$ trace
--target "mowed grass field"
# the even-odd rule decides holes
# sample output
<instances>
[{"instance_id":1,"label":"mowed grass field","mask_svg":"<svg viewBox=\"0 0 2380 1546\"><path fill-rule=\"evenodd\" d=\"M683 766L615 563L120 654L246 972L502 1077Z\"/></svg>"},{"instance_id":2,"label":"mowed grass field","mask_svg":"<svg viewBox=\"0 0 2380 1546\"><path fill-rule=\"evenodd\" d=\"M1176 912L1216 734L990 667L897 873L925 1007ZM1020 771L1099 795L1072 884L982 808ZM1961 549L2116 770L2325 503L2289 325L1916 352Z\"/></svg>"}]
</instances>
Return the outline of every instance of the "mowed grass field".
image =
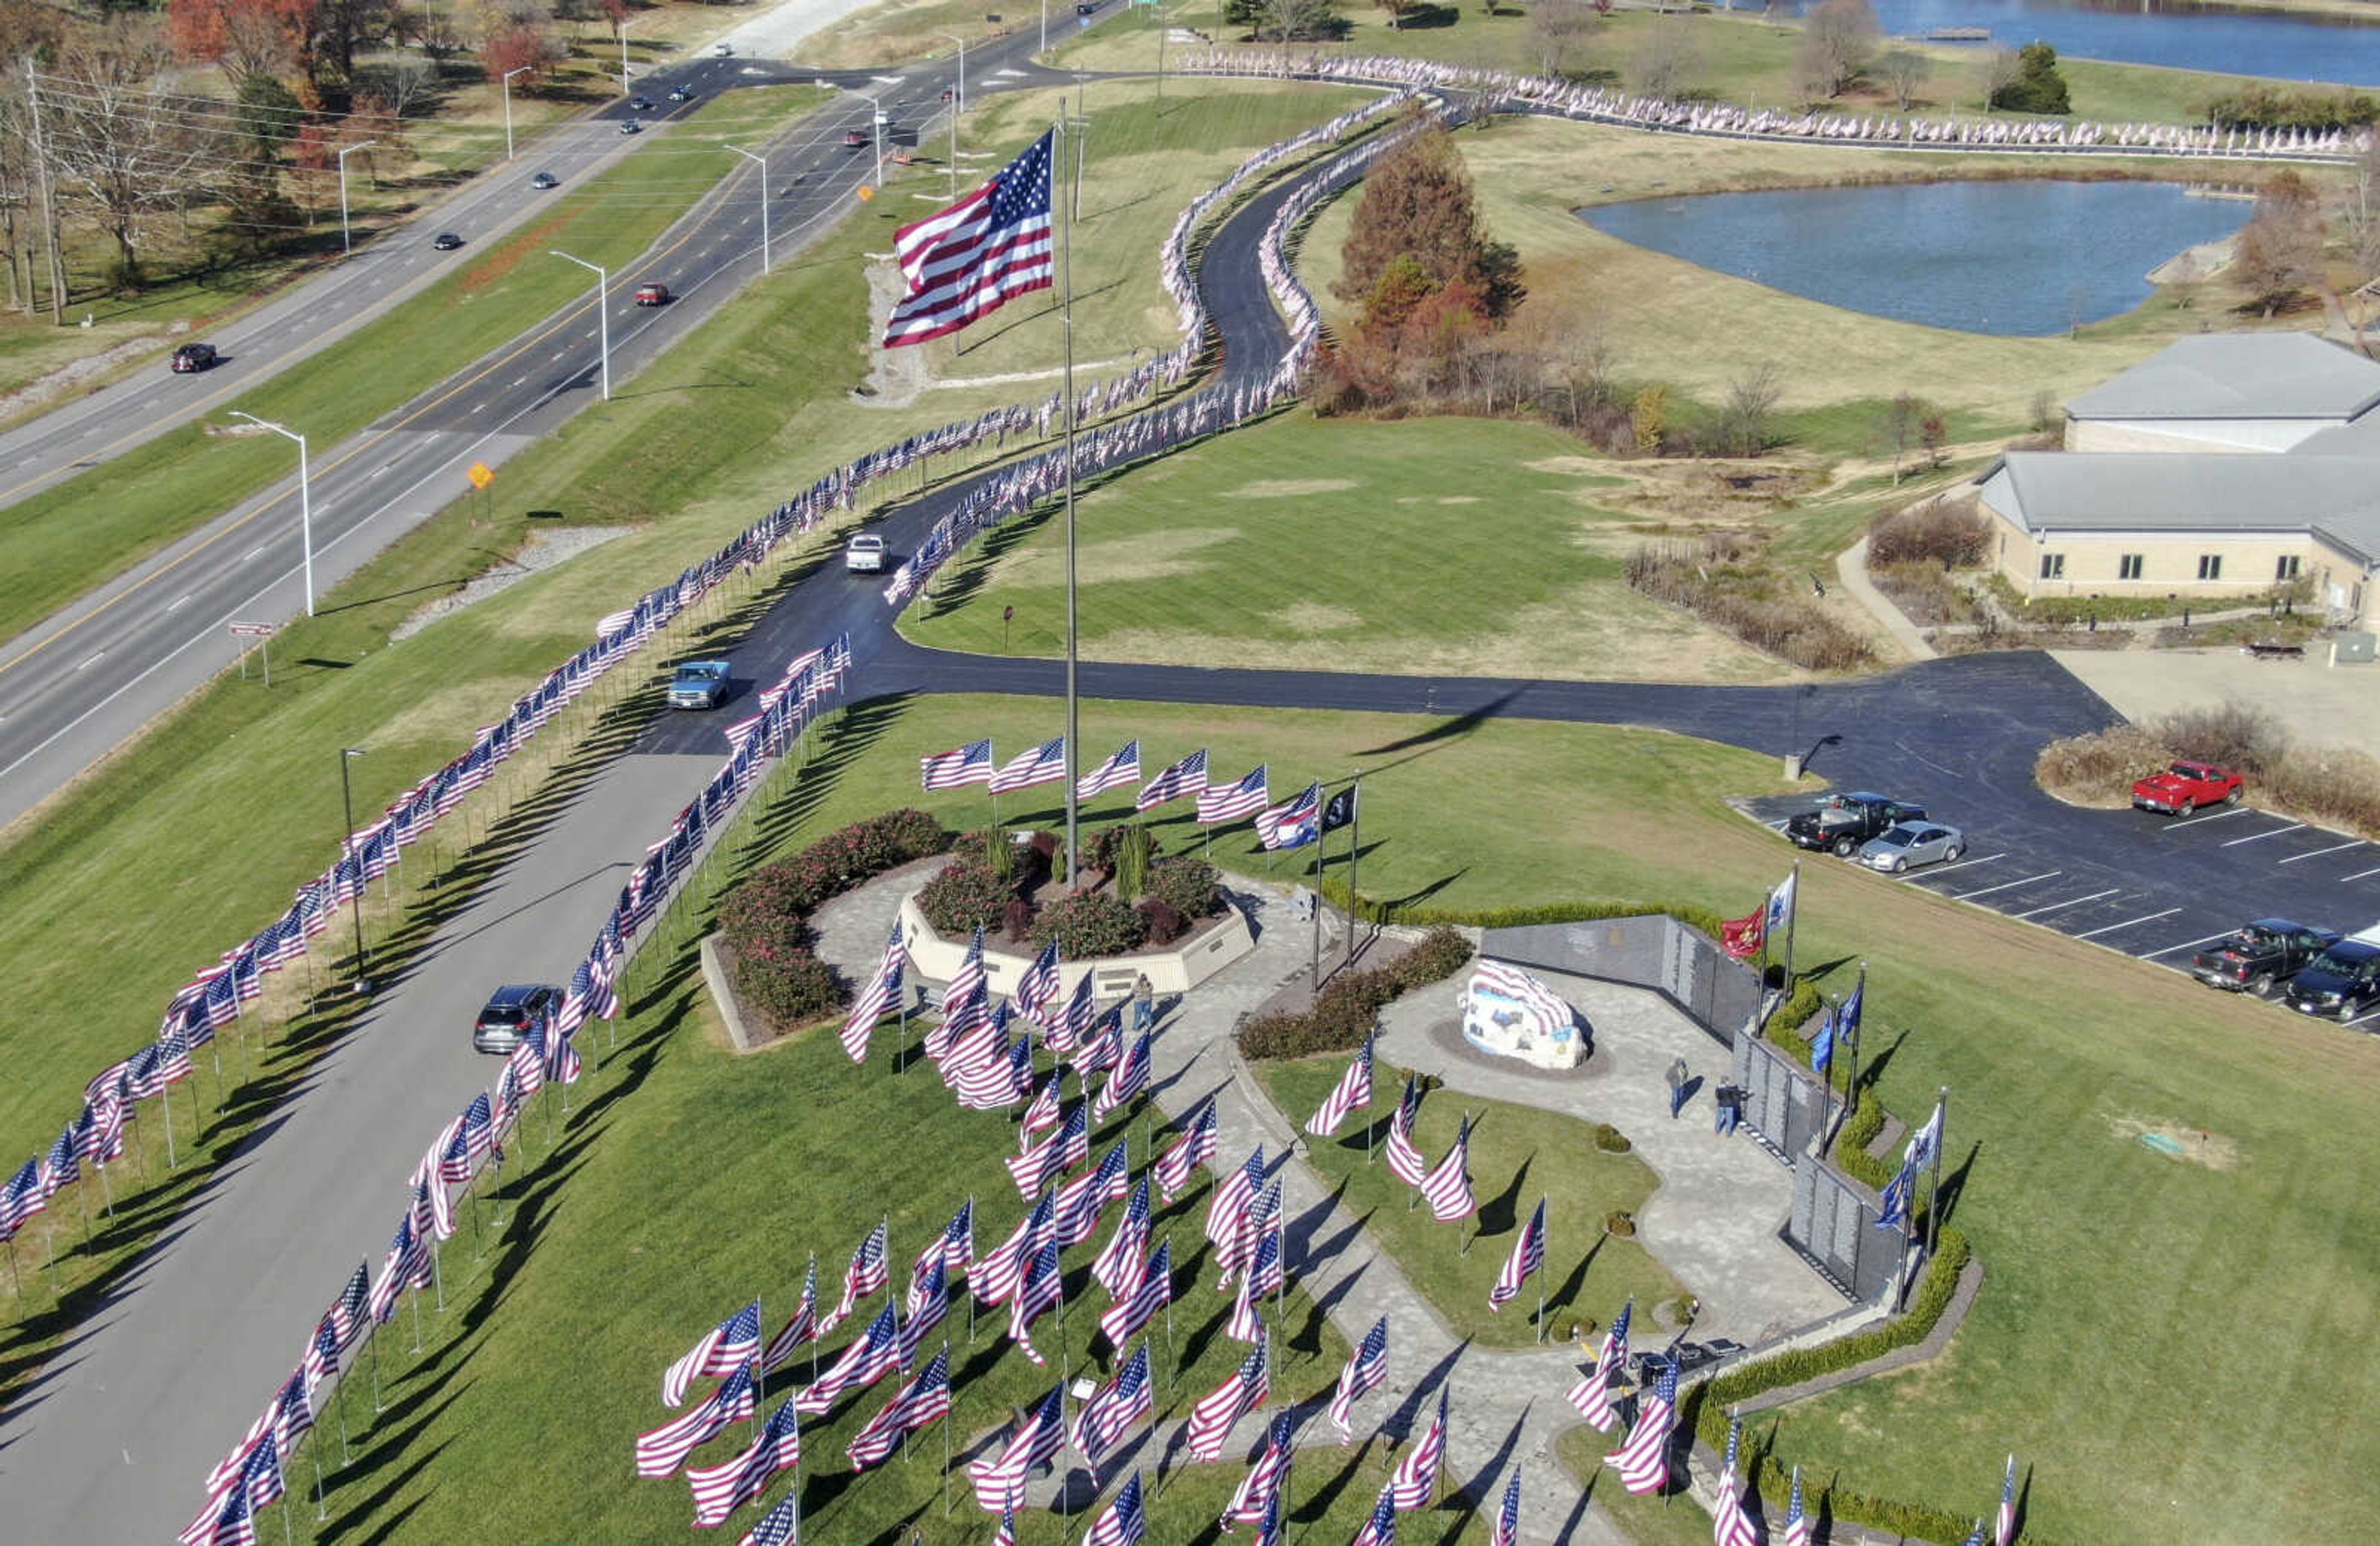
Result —
<instances>
[{"instance_id":1,"label":"mowed grass field","mask_svg":"<svg viewBox=\"0 0 2380 1546\"><path fill-rule=\"evenodd\" d=\"M1593 1147L1589 1127L1573 1117L1441 1089L1427 1095L1415 1125L1415 1144L1433 1165L1451 1150L1467 1113L1474 1122L1468 1168L1479 1211L1460 1225L1437 1223L1426 1204L1409 1206L1418 1194L1389 1171L1384 1156L1367 1160L1367 1142L1383 1143L1407 1072L1376 1059L1372 1124L1359 1109L1332 1141L1309 1138L1305 1159L1392 1256L1456 1335L1488 1347L1523 1347L1536 1342L1537 1291L1542 1287L1547 1341L1554 1325L1574 1317L1604 1328L1633 1297L1648 1317L1657 1303L1681 1293L1682 1286L1635 1239L1604 1236L1604 1220L1611 1211L1637 1211L1658 1187L1658 1177L1633 1154L1607 1154ZM1300 1127L1338 1082L1349 1059L1343 1054L1257 1065L1257 1077L1283 1116ZM1548 1210L1546 1268L1500 1312L1488 1309L1488 1292L1541 1198Z\"/></svg>"},{"instance_id":2,"label":"mowed grass field","mask_svg":"<svg viewBox=\"0 0 2380 1546\"><path fill-rule=\"evenodd\" d=\"M2051 1540L2146 1543L2173 1538L2350 1540L2374 1503L2380 1440L2352 1419L2380 1375L2380 1357L2362 1333L2380 1295L2380 1167L2364 1131L2380 1083L2380 1052L2369 1040L2207 992L2179 975L1829 863L1803 871L1798 957L1837 992L1864 960L1878 1095L1895 1114L1922 1121L1941 1084L1951 1088L1945 1177L1988 1276L1983 1296L1947 1354L1928 1365L1776 1413L1777 1453L1874 1495L1980 1507L2010 1449L2035 1465L2029 1519ZM1366 772L1365 892L1464 907L1597 898L1670 899L1739 912L1783 873L1791 856L1773 835L1729 811L1721 797L1773 789L1770 760L1649 731L1491 722L1473 726L1397 717L1088 703L1082 729L1089 756L1140 736L1146 767L1206 746L1220 777L1268 760L1276 789ZM1048 736L1061 716L1055 701L956 698L904 704L840 777L819 823L898 802L920 802L960 828L990 820L982 792L921 797L915 758L986 734L1010 749ZM1217 834L1217 862L1267 872L1247 827ZM2187 1134L2192 1159L2168 1159L2136 1141L2144 1129ZM1187 815L1157 812L1169 848L1198 846ZM1002 821L1048 823L1055 814L1010 798ZM1093 809L1094 825L1126 813L1113 800Z\"/></svg>"}]
</instances>

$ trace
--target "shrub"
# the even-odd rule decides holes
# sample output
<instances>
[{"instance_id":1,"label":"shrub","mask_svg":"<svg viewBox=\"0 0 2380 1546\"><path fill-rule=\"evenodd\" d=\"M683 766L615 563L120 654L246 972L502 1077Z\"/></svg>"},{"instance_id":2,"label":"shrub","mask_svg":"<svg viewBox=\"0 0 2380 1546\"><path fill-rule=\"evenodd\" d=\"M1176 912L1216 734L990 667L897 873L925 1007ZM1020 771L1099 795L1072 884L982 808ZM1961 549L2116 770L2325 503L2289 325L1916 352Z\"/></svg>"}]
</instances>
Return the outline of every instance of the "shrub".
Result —
<instances>
[{"instance_id":1,"label":"shrub","mask_svg":"<svg viewBox=\"0 0 2380 1546\"><path fill-rule=\"evenodd\" d=\"M765 956L748 956L737 950L734 956L735 987L741 1002L765 1018L775 1032L782 1035L807 1021L839 1011L846 1002L846 992L837 972L808 949L799 948Z\"/></svg>"},{"instance_id":2,"label":"shrub","mask_svg":"<svg viewBox=\"0 0 2380 1546\"><path fill-rule=\"evenodd\" d=\"M1613 1211L1605 1215L1604 1227L1607 1234L1624 1238L1633 1237L1636 1231L1636 1225L1632 1214L1624 1211Z\"/></svg>"},{"instance_id":3,"label":"shrub","mask_svg":"<svg viewBox=\"0 0 2380 1546\"><path fill-rule=\"evenodd\" d=\"M1148 866L1144 895L1170 905L1186 919L1198 919L1218 912L1221 906L1217 887L1217 871L1211 864L1195 857L1183 856L1161 860Z\"/></svg>"},{"instance_id":4,"label":"shrub","mask_svg":"<svg viewBox=\"0 0 2380 1546\"><path fill-rule=\"evenodd\" d=\"M1143 920L1147 941L1149 944L1161 946L1171 944L1187 931L1188 923L1175 907L1159 898L1148 897L1139 901L1135 909Z\"/></svg>"},{"instance_id":5,"label":"shrub","mask_svg":"<svg viewBox=\"0 0 2380 1546\"><path fill-rule=\"evenodd\" d=\"M739 961L763 964L808 949L815 938L804 912L785 906L783 885L764 883L765 871L760 871L728 894L721 904L717 920L718 931Z\"/></svg>"},{"instance_id":6,"label":"shrub","mask_svg":"<svg viewBox=\"0 0 2380 1546\"><path fill-rule=\"evenodd\" d=\"M1470 957L1470 945L1451 929L1439 929L1393 962L1380 968L1342 973L1330 981L1311 1007L1302 1012L1277 1012L1252 1019L1240 1034L1243 1054L1252 1058L1281 1059L1356 1048L1375 1025L1379 1011L1405 992L1448 977Z\"/></svg>"},{"instance_id":7,"label":"shrub","mask_svg":"<svg viewBox=\"0 0 2380 1546\"><path fill-rule=\"evenodd\" d=\"M1596 1125L1592 1134L1594 1145L1598 1151L1616 1154L1629 1152L1633 1147L1632 1142L1618 1129L1608 1122Z\"/></svg>"},{"instance_id":8,"label":"shrub","mask_svg":"<svg viewBox=\"0 0 2380 1546\"><path fill-rule=\"evenodd\" d=\"M1002 925L1007 905L1016 893L983 865L959 859L942 868L917 894L918 909L932 927L943 935L967 934L977 928L994 929Z\"/></svg>"},{"instance_id":9,"label":"shrub","mask_svg":"<svg viewBox=\"0 0 2380 1546\"><path fill-rule=\"evenodd\" d=\"M2019 52L2016 79L1995 88L1990 93L1989 105L1996 109L2032 114L2063 115L2070 111L2069 88L2058 69L2056 50L2045 42L2027 43Z\"/></svg>"},{"instance_id":10,"label":"shrub","mask_svg":"<svg viewBox=\"0 0 2380 1546\"><path fill-rule=\"evenodd\" d=\"M1925 562L1946 569L1980 567L1989 556L1991 524L1973 502L1935 501L1878 516L1870 525L1868 562L1871 566Z\"/></svg>"},{"instance_id":11,"label":"shrub","mask_svg":"<svg viewBox=\"0 0 2380 1546\"><path fill-rule=\"evenodd\" d=\"M1145 939L1145 925L1141 916L1121 900L1104 892L1084 892L1071 895L1042 908L1031 928L1032 943L1045 947L1054 941L1064 956L1076 960L1120 955L1137 948Z\"/></svg>"},{"instance_id":12,"label":"shrub","mask_svg":"<svg viewBox=\"0 0 2380 1546\"><path fill-rule=\"evenodd\" d=\"M1624 576L1631 588L1659 602L1682 608L1755 648L1812 670L1850 670L1872 663L1873 649L1866 639L1814 605L1806 593L1767 563L1760 543L1735 532L1707 536L1698 544L1661 543L1638 546L1625 560Z\"/></svg>"},{"instance_id":13,"label":"shrub","mask_svg":"<svg viewBox=\"0 0 2380 1546\"><path fill-rule=\"evenodd\" d=\"M911 808L883 813L841 829L788 858L757 870L737 888L737 895L752 893L751 906L769 905L791 913L807 914L826 901L886 870L946 849L951 837L934 818Z\"/></svg>"},{"instance_id":14,"label":"shrub","mask_svg":"<svg viewBox=\"0 0 2380 1546\"><path fill-rule=\"evenodd\" d=\"M996 829L986 829L978 834L983 865L997 878L1006 883L1014 883L1016 877L1015 846Z\"/></svg>"},{"instance_id":15,"label":"shrub","mask_svg":"<svg viewBox=\"0 0 2380 1546\"><path fill-rule=\"evenodd\" d=\"M1146 828L1135 822L1120 824L1107 830L1114 836L1111 871L1114 877L1119 895L1128 899L1140 897L1148 889L1154 843ZM1179 917L1179 907L1169 907Z\"/></svg>"},{"instance_id":16,"label":"shrub","mask_svg":"<svg viewBox=\"0 0 2380 1546\"><path fill-rule=\"evenodd\" d=\"M1396 979L1401 992L1448 979L1470 960L1473 953L1470 942L1451 927L1440 926L1432 929L1415 946L1390 962L1386 969Z\"/></svg>"}]
</instances>

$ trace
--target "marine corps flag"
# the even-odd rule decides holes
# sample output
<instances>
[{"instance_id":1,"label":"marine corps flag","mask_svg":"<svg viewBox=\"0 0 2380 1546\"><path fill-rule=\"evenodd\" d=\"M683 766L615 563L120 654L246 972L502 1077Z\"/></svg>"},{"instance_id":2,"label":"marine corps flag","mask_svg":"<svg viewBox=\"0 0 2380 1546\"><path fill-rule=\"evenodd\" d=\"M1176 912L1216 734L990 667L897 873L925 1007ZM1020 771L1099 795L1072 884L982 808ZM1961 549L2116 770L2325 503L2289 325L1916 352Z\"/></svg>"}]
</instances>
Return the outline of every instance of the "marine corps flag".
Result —
<instances>
[{"instance_id":1,"label":"marine corps flag","mask_svg":"<svg viewBox=\"0 0 2380 1546\"><path fill-rule=\"evenodd\" d=\"M1320 831L1325 834L1351 824L1356 820L1359 785L1351 784L1348 787L1333 795L1324 803L1320 818Z\"/></svg>"},{"instance_id":2,"label":"marine corps flag","mask_svg":"<svg viewBox=\"0 0 2380 1546\"><path fill-rule=\"evenodd\" d=\"M1743 919L1723 920L1721 930L1721 945L1730 956L1738 959L1748 959L1759 955L1763 949L1766 933L1767 904Z\"/></svg>"}]
</instances>

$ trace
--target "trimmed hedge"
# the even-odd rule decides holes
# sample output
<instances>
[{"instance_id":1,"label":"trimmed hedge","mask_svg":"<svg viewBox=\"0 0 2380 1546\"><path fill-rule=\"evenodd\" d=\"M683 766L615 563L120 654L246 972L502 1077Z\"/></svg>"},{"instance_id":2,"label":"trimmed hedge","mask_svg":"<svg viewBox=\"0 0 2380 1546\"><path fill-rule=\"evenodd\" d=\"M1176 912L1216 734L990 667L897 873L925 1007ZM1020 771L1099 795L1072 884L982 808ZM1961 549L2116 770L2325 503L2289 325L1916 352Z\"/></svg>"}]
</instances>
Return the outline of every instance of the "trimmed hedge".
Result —
<instances>
[{"instance_id":1,"label":"trimmed hedge","mask_svg":"<svg viewBox=\"0 0 2380 1546\"><path fill-rule=\"evenodd\" d=\"M1075 960L1118 956L1140 947L1147 934L1145 919L1126 903L1104 892L1083 892L1068 895L1043 907L1031 925L1032 943L1045 948L1054 941L1064 957Z\"/></svg>"},{"instance_id":2,"label":"trimmed hedge","mask_svg":"<svg viewBox=\"0 0 2380 1546\"><path fill-rule=\"evenodd\" d=\"M1165 903L1191 921L1216 914L1221 907L1216 868L1199 858L1181 856L1157 861L1148 866L1141 895Z\"/></svg>"},{"instance_id":3,"label":"trimmed hedge","mask_svg":"<svg viewBox=\"0 0 2380 1546\"><path fill-rule=\"evenodd\" d=\"M765 962L755 962L738 952L734 955L736 992L744 1004L762 1015L779 1035L803 1023L840 1011L848 1004L847 988L835 969L805 947Z\"/></svg>"},{"instance_id":4,"label":"trimmed hedge","mask_svg":"<svg viewBox=\"0 0 2380 1546\"><path fill-rule=\"evenodd\" d=\"M1252 1019L1240 1034L1243 1055L1257 1059L1281 1059L1356 1048L1372 1029L1378 1012L1403 992L1452 976L1472 956L1470 943L1450 927L1434 929L1414 948L1380 968L1343 973L1330 982L1311 1008L1301 1012L1277 1012Z\"/></svg>"},{"instance_id":5,"label":"trimmed hedge","mask_svg":"<svg viewBox=\"0 0 2380 1546\"><path fill-rule=\"evenodd\" d=\"M1002 929L1007 906L1017 894L1012 882L1002 880L980 862L961 858L949 863L921 888L916 896L920 912L938 932L944 935L967 935L979 927L990 932Z\"/></svg>"}]
</instances>

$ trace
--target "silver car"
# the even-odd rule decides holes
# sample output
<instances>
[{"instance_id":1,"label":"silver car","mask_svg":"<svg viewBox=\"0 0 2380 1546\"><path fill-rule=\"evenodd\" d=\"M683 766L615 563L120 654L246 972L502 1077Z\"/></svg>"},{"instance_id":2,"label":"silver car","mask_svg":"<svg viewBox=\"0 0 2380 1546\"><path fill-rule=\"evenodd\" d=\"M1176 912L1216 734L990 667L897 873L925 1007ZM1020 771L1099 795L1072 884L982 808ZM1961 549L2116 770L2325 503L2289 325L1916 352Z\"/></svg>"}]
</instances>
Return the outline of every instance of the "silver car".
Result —
<instances>
[{"instance_id":1,"label":"silver car","mask_svg":"<svg viewBox=\"0 0 2380 1546\"><path fill-rule=\"evenodd\" d=\"M1900 822L1863 846L1858 854L1859 861L1882 872L1899 872L1920 864L1958 859L1965 849L1963 835L1959 830L1927 821Z\"/></svg>"}]
</instances>

